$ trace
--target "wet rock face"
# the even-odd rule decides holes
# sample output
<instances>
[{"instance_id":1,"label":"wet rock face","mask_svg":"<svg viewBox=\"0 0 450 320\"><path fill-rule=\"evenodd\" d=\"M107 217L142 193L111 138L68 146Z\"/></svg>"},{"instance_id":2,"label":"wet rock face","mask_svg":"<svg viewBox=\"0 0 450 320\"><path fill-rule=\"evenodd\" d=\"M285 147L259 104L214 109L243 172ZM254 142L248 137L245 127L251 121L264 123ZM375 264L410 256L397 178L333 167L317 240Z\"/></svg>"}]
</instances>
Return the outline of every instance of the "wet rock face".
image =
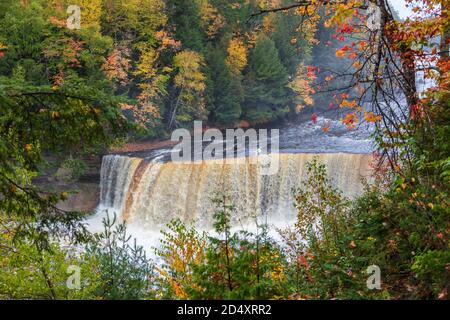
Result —
<instances>
[{"instance_id":1,"label":"wet rock face","mask_svg":"<svg viewBox=\"0 0 450 320\"><path fill-rule=\"evenodd\" d=\"M42 190L53 192L65 192L69 195L66 201L60 201L57 205L58 208L66 211L80 211L89 213L95 210L99 202L100 196L100 187L99 189L100 180L101 156L92 156L82 159L85 165L85 171L76 180L72 179L72 172L68 169L55 166L48 169L42 174L32 181ZM58 163L57 159L50 156L46 160L50 163Z\"/></svg>"},{"instance_id":2,"label":"wet rock face","mask_svg":"<svg viewBox=\"0 0 450 320\"><path fill-rule=\"evenodd\" d=\"M74 188L70 188L68 199L64 201L60 201L57 205L58 208L67 211L80 211L88 213L94 211L97 206L99 202L100 193L99 184L93 183L78 183L72 186Z\"/></svg>"}]
</instances>

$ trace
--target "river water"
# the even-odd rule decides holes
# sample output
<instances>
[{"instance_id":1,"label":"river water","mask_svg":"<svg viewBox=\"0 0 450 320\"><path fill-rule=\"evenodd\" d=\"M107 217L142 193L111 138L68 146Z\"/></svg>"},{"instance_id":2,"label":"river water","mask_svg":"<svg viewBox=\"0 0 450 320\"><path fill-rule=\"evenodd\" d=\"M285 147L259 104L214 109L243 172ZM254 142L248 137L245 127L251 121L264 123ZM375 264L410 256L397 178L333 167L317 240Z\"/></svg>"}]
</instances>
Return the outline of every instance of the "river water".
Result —
<instances>
[{"instance_id":1,"label":"river water","mask_svg":"<svg viewBox=\"0 0 450 320\"><path fill-rule=\"evenodd\" d=\"M231 163L211 160L195 163L179 163L170 161L172 149L166 148L145 152L116 155L108 155L103 158L101 174L101 198L97 213L87 220L92 231L101 231L102 221L106 214L116 214L119 221L126 221L129 230L146 249L157 244L160 230L174 218L179 218L187 224L195 224L198 229L211 230L212 218L215 208L213 198L221 194L226 194L229 200L235 207L233 218L233 225L240 228L252 228L255 220L281 227L292 226L295 221L294 190L301 188L306 175L306 164L316 157L327 166L329 176L334 185L343 191L346 196L354 197L361 193L363 179L370 179L372 152L374 148L371 138L373 128L363 125L350 131L337 120L318 117L316 121L304 121L288 125L279 130L279 152L270 156L277 160L277 170L271 175L264 174L257 154L247 151L246 156ZM329 128L325 133L324 127Z\"/></svg>"}]
</instances>

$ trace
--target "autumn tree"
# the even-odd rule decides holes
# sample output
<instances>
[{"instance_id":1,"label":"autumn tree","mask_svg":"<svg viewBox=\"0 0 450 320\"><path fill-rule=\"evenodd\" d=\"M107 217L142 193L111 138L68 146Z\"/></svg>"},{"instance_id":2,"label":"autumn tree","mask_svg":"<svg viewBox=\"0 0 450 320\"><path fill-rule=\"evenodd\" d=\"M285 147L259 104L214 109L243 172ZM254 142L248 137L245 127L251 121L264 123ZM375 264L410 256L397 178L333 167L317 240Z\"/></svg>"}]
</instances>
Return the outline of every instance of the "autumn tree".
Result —
<instances>
[{"instance_id":1,"label":"autumn tree","mask_svg":"<svg viewBox=\"0 0 450 320\"><path fill-rule=\"evenodd\" d=\"M176 90L176 95L170 109L168 127L171 128L176 124L187 123L197 119L202 119L206 113L204 102L205 82L205 76L202 71L204 64L204 58L199 54L193 51L186 50L177 54L174 59L174 67L176 71L176 74L174 78L174 87Z\"/></svg>"},{"instance_id":2,"label":"autumn tree","mask_svg":"<svg viewBox=\"0 0 450 320\"><path fill-rule=\"evenodd\" d=\"M325 26L334 30L333 37L342 42L342 46L336 49L335 54L337 58L345 58L352 61L350 66L343 72L334 73L327 70L328 77L317 77L322 80L326 78L326 82L317 84L317 91L335 91L335 100L333 104L341 107L345 114L340 113L344 122L352 127L362 118L369 122L375 122L381 130L387 130L385 137L389 141L383 148L385 156L394 168L399 161L399 153L395 146L401 141L405 143L410 132L404 125L416 112L420 101L416 83L416 65L421 65L427 77L436 78L433 61L437 61L442 55L438 52L442 44L433 42L433 38L440 34L447 40L446 26L447 22L447 3L439 1L409 1L417 4L415 11L423 14L404 22L396 21L395 16L387 1L353 1L341 2L313 0L260 9L252 15L256 17L274 12L285 12L294 10L303 15L305 20L318 19L321 11L326 17ZM349 84L345 86L326 87L327 79L341 80ZM406 110L400 101L399 92L406 103ZM427 47L436 49L429 54L425 53Z\"/></svg>"},{"instance_id":3,"label":"autumn tree","mask_svg":"<svg viewBox=\"0 0 450 320\"><path fill-rule=\"evenodd\" d=\"M165 100L168 94L167 89L169 79L170 67L161 63L161 53L170 52L179 45L165 28L167 21L167 17L164 12L165 4L162 0L126 1L106 0L103 6L102 23L102 32L108 35L114 39L114 51L110 53L104 67L105 73L116 82L116 94L127 94L132 101L122 105L125 113L150 135L154 135L164 126Z\"/></svg>"},{"instance_id":4,"label":"autumn tree","mask_svg":"<svg viewBox=\"0 0 450 320\"><path fill-rule=\"evenodd\" d=\"M345 242L348 233L345 228L348 221L348 201L339 190L335 189L327 175L325 166L315 159L306 165L307 178L302 187L295 191L295 205L298 213L295 228L297 235L294 234L293 240L302 239L307 243L300 244L297 259L293 261L296 267L301 269L300 276L304 279L300 285L303 289L299 289L297 280L297 294L304 297L328 299L338 297L344 294L349 294L353 289L347 283L353 283L353 270L348 258L343 254L346 247L353 244ZM292 243L288 237L287 245Z\"/></svg>"},{"instance_id":5,"label":"autumn tree","mask_svg":"<svg viewBox=\"0 0 450 320\"><path fill-rule=\"evenodd\" d=\"M300 63L294 76L289 83L289 87L295 94L293 97L293 102L295 105L295 112L299 113L304 110L306 106L312 106L314 103L314 97L315 92L314 88L310 84L315 78L315 68L310 66L306 66L302 63Z\"/></svg>"},{"instance_id":6,"label":"autumn tree","mask_svg":"<svg viewBox=\"0 0 450 320\"><path fill-rule=\"evenodd\" d=\"M120 100L112 96L108 82L101 70L101 61L106 57L109 41L95 34L84 33L80 34L61 28L50 12L37 2L33 2L24 8L19 2L9 7L1 22L3 29L1 36L7 44L6 51L0 59L0 106L1 110L0 155L1 168L0 173L0 215L7 218L13 239L29 241L39 253L50 247L50 237L66 236L73 240L82 239L86 230L80 222L82 216L77 212L63 212L55 206L58 201L67 197L67 193L50 192L35 185L32 180L40 171L41 166L46 164L44 153L86 152L95 147L108 145L124 134L128 127L122 116L119 106Z\"/></svg>"},{"instance_id":7,"label":"autumn tree","mask_svg":"<svg viewBox=\"0 0 450 320\"><path fill-rule=\"evenodd\" d=\"M192 227L187 227L181 220L173 220L167 226L167 230L161 231L163 236L158 247L155 248L155 252L162 261L161 266L157 268L159 275L158 281L160 284L161 289L159 294L164 298L186 299L191 298L189 291L197 286L193 282L193 270L194 266L199 265L205 260L206 234L201 234Z\"/></svg>"},{"instance_id":8,"label":"autumn tree","mask_svg":"<svg viewBox=\"0 0 450 320\"><path fill-rule=\"evenodd\" d=\"M238 38L230 39L227 49L227 53L226 62L232 72L236 75L240 75L241 73L247 65L248 61L248 49L246 45L243 40Z\"/></svg>"},{"instance_id":9,"label":"autumn tree","mask_svg":"<svg viewBox=\"0 0 450 320\"><path fill-rule=\"evenodd\" d=\"M207 38L212 39L216 38L222 30L226 23L225 19L220 13L216 7L212 4L210 0L198 0L200 9L200 14L202 23L202 27L205 33Z\"/></svg>"}]
</instances>

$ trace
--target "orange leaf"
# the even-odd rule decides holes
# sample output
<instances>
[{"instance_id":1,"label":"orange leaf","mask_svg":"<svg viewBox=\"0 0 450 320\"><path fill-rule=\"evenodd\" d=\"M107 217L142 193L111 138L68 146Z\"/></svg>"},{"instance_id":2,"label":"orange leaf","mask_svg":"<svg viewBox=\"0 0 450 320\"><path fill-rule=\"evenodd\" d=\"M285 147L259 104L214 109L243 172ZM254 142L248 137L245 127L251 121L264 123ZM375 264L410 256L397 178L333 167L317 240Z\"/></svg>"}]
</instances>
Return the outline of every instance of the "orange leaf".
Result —
<instances>
[{"instance_id":1,"label":"orange leaf","mask_svg":"<svg viewBox=\"0 0 450 320\"><path fill-rule=\"evenodd\" d=\"M360 69L361 67L361 63L359 61L355 61L353 65L354 68L356 69Z\"/></svg>"},{"instance_id":2,"label":"orange leaf","mask_svg":"<svg viewBox=\"0 0 450 320\"><path fill-rule=\"evenodd\" d=\"M350 113L345 116L345 117L342 121L347 127L350 130L355 128L357 123L359 122L359 119L355 113Z\"/></svg>"},{"instance_id":3,"label":"orange leaf","mask_svg":"<svg viewBox=\"0 0 450 320\"><path fill-rule=\"evenodd\" d=\"M336 57L341 58L343 58L345 55L346 54L344 50L340 49L337 49L336 52Z\"/></svg>"},{"instance_id":4,"label":"orange leaf","mask_svg":"<svg viewBox=\"0 0 450 320\"><path fill-rule=\"evenodd\" d=\"M364 116L366 122L373 123L380 121L382 118L382 116L380 115L376 116L373 112L366 112Z\"/></svg>"},{"instance_id":5,"label":"orange leaf","mask_svg":"<svg viewBox=\"0 0 450 320\"><path fill-rule=\"evenodd\" d=\"M364 51L367 46L367 42L363 41L359 42L359 47L360 51Z\"/></svg>"}]
</instances>

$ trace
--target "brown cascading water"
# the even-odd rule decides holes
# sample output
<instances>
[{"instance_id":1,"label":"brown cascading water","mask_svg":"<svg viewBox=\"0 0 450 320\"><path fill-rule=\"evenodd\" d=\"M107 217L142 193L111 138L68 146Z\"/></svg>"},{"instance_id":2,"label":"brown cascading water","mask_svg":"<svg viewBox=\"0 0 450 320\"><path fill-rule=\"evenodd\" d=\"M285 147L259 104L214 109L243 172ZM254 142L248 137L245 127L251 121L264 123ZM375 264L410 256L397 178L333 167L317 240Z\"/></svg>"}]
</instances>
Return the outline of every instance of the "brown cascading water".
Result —
<instances>
[{"instance_id":1,"label":"brown cascading water","mask_svg":"<svg viewBox=\"0 0 450 320\"><path fill-rule=\"evenodd\" d=\"M114 155L116 156L105 156L102 160L100 183L100 206L106 208L113 208L117 211L122 211L124 208L125 202L128 195L128 190L134 176L136 169L142 161L142 159L120 156Z\"/></svg>"},{"instance_id":2,"label":"brown cascading water","mask_svg":"<svg viewBox=\"0 0 450 320\"><path fill-rule=\"evenodd\" d=\"M159 230L172 219L179 218L186 222L196 222L199 226L207 228L211 226L215 206L212 200L216 195L227 194L236 209L234 225L244 224L250 217L265 217L269 222L273 221L294 222L295 214L293 190L301 186L305 178L306 164L316 157L327 166L329 176L337 187L351 198L362 192L362 179L370 176L372 155L336 153L334 154L279 154L279 169L276 175L261 175L259 163L252 162L250 158L242 158L230 163L215 161L205 161L198 163L185 163L169 162L165 163L151 162L142 159L113 155L104 156L101 174L101 206L105 208L113 208L128 222L149 230Z\"/></svg>"}]
</instances>

